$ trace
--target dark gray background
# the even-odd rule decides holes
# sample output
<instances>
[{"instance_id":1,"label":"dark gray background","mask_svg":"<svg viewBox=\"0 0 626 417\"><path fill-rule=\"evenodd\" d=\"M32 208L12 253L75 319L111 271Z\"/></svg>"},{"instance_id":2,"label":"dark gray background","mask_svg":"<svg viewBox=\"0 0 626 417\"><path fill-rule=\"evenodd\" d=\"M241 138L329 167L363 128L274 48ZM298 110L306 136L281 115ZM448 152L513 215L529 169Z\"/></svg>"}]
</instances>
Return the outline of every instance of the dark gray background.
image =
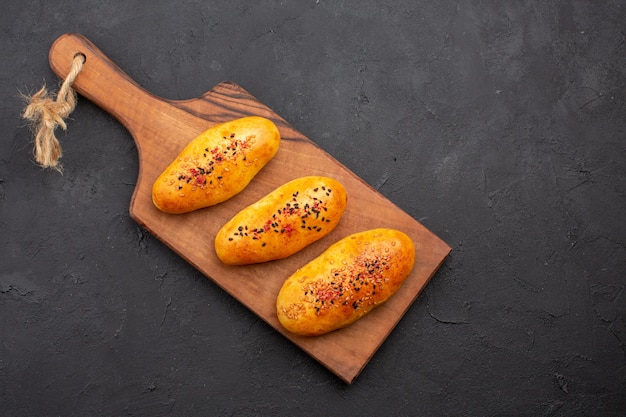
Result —
<instances>
[{"instance_id":1,"label":"dark gray background","mask_svg":"<svg viewBox=\"0 0 626 417\"><path fill-rule=\"evenodd\" d=\"M619 1L328 1L52 1L4 0L0 20L0 107L0 410L6 416L292 415L295 409L306 415L625 416L626 328L624 287L626 271L626 3ZM19 94L34 92L44 82L55 91L59 85L46 60L51 43L64 32L82 32L144 88L167 99L195 98L221 81L230 80L242 86L354 172L450 244L454 251L353 385L346 385L140 228L127 215L138 167L137 152L129 133L116 121L84 98L61 133L64 175L37 167L32 159L31 135L20 115L23 105Z\"/></svg>"}]
</instances>

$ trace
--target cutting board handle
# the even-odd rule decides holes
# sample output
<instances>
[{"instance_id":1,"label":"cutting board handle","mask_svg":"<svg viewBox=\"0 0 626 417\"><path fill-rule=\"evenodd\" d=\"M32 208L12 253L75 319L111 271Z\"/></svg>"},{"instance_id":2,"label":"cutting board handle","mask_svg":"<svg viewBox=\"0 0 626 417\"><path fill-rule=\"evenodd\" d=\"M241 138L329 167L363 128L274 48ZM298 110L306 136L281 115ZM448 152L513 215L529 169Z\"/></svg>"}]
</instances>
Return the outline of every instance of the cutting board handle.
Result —
<instances>
[{"instance_id":1,"label":"cutting board handle","mask_svg":"<svg viewBox=\"0 0 626 417\"><path fill-rule=\"evenodd\" d=\"M70 71L72 61L77 54L82 54L86 58L82 69L72 85L78 93L87 98L112 115L129 130L136 142L150 136L138 134L143 129L147 127L151 130L160 129L159 124L170 126L174 125L181 126L182 130L196 127L200 132L207 122L171 105L167 101L155 96L142 88L91 42L80 34L69 33L61 36L53 43L49 52L49 62L52 69L60 78L64 79ZM147 117L151 115L158 115L158 117Z\"/></svg>"}]
</instances>

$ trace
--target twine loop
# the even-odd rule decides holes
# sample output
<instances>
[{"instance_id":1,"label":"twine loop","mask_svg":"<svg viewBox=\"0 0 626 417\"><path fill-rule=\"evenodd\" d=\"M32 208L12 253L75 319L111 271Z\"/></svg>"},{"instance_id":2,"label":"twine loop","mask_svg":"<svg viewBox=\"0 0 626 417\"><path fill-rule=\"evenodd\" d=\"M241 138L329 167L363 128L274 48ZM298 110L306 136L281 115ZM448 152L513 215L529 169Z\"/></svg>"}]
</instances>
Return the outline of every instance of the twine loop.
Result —
<instances>
[{"instance_id":1,"label":"twine loop","mask_svg":"<svg viewBox=\"0 0 626 417\"><path fill-rule=\"evenodd\" d=\"M26 97L27 104L21 117L29 121L35 133L34 152L36 162L44 168L53 168L62 173L62 168L58 160L63 156L60 144L54 133L58 125L63 130L68 129L65 120L74 109L76 104L76 93L72 87L74 81L82 69L85 59L83 54L77 53L74 57L68 74L55 97L47 91L45 85L30 97Z\"/></svg>"}]
</instances>

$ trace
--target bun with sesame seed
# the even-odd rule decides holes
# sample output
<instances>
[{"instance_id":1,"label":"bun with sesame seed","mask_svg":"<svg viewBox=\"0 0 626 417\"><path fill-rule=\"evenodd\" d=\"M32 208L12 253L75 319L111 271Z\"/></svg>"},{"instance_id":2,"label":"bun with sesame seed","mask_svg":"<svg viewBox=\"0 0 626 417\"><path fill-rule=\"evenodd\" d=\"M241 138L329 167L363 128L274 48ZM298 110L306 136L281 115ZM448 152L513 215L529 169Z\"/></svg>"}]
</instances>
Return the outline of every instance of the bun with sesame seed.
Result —
<instances>
[{"instance_id":1,"label":"bun with sesame seed","mask_svg":"<svg viewBox=\"0 0 626 417\"><path fill-rule=\"evenodd\" d=\"M243 190L263 167L275 156L280 143L280 134L274 123L268 119L256 116L251 116L230 121L210 128L191 141L155 181L152 190L152 199L155 206L162 211L175 214L184 213L215 205L229 199Z\"/></svg>"},{"instance_id":2,"label":"bun with sesame seed","mask_svg":"<svg viewBox=\"0 0 626 417\"><path fill-rule=\"evenodd\" d=\"M218 257L223 263L231 265L240 265L257 263L286 258L330 233L337 225L346 207L347 195L344 186L337 180L321 176L308 176L293 180L279 187L255 203L242 210L223 226L217 234L215 241L215 249Z\"/></svg>"},{"instance_id":3,"label":"bun with sesame seed","mask_svg":"<svg viewBox=\"0 0 626 417\"><path fill-rule=\"evenodd\" d=\"M335 243L319 256L298 270L285 281L277 297L276 304L278 320L285 329L295 334L305 336L318 336L348 326L388 300L400 287L413 268L415 260L415 252L413 242L406 234L392 229L380 228L353 234Z\"/></svg>"}]
</instances>

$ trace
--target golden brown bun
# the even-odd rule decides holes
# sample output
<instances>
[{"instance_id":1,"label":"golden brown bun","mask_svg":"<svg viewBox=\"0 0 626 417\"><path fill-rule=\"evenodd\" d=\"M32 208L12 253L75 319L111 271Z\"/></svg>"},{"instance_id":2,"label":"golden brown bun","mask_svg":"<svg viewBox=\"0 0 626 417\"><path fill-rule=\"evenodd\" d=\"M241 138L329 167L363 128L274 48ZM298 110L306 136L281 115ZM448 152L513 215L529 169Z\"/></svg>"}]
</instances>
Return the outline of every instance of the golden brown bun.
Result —
<instances>
[{"instance_id":1,"label":"golden brown bun","mask_svg":"<svg viewBox=\"0 0 626 417\"><path fill-rule=\"evenodd\" d=\"M183 213L214 205L227 200L243 190L254 177L273 157L277 151L280 143L279 131L272 121L258 116L252 116L234 120L212 127L192 140L156 180L152 190L152 199L156 207L165 212L172 213Z\"/></svg>"},{"instance_id":2,"label":"golden brown bun","mask_svg":"<svg viewBox=\"0 0 626 417\"><path fill-rule=\"evenodd\" d=\"M331 246L317 258L302 267L285 281L277 297L276 305L279 322L290 332L305 336L314 336L324 334L351 324L384 302L398 290L412 269L415 261L415 252L412 240L405 234L396 230L380 228L350 235Z\"/></svg>"},{"instance_id":3,"label":"golden brown bun","mask_svg":"<svg viewBox=\"0 0 626 417\"><path fill-rule=\"evenodd\" d=\"M223 262L230 265L240 265L263 262L285 258L295 253L331 232L337 225L345 209L347 202L347 196L344 186L334 179L320 176L309 176L293 180L279 187L255 203L242 210L221 228L215 239L215 247L218 258Z\"/></svg>"}]
</instances>

